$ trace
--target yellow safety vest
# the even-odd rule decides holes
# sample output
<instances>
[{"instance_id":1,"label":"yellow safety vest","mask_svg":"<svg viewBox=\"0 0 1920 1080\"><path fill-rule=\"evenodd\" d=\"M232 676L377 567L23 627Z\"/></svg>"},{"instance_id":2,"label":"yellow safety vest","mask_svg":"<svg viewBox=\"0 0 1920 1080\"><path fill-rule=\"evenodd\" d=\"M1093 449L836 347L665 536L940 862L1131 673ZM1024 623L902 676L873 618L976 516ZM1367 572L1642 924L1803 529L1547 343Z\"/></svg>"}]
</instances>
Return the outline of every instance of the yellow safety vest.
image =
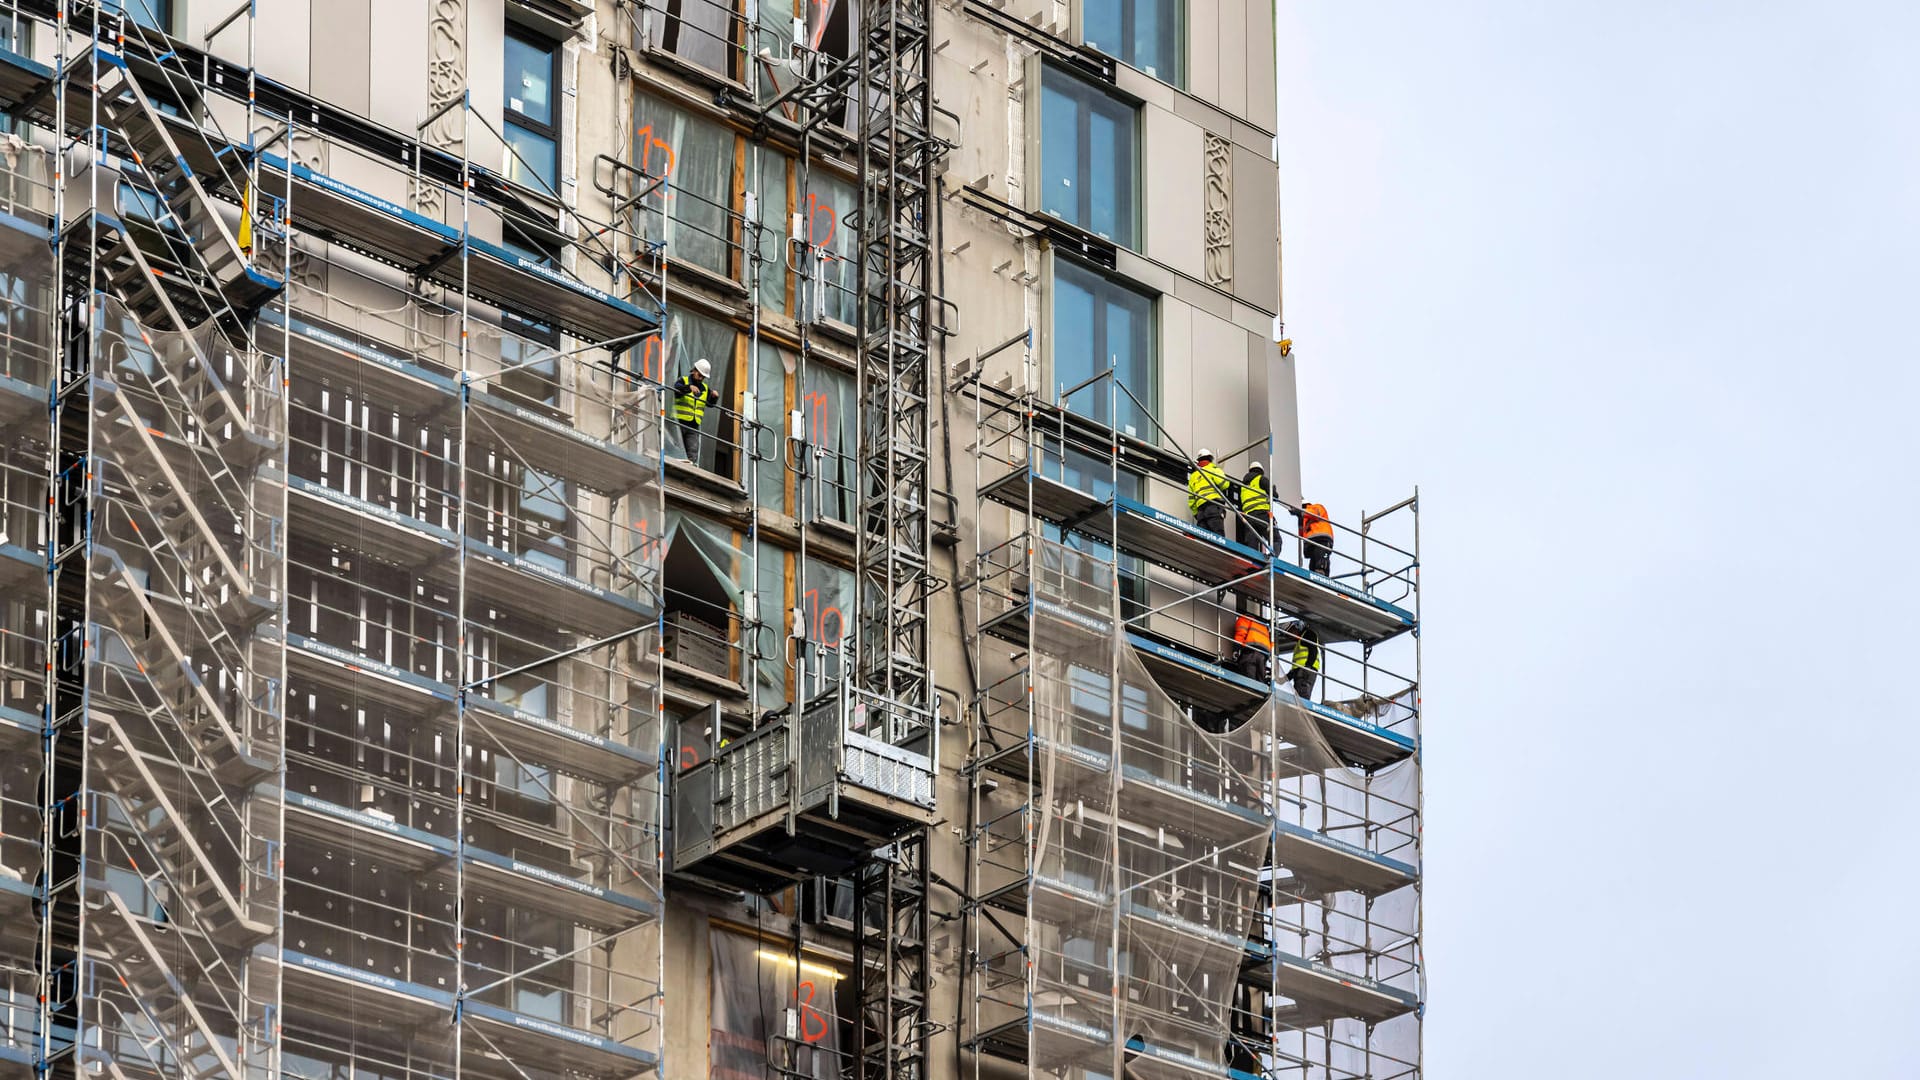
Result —
<instances>
[{"instance_id":1,"label":"yellow safety vest","mask_svg":"<svg viewBox=\"0 0 1920 1080\"><path fill-rule=\"evenodd\" d=\"M703 423L705 408L715 400L716 395L710 383L695 384L683 377L676 385L673 412L673 419L680 422L697 425Z\"/></svg>"},{"instance_id":2,"label":"yellow safety vest","mask_svg":"<svg viewBox=\"0 0 1920 1080\"><path fill-rule=\"evenodd\" d=\"M1197 467L1189 475L1189 512L1197 512L1206 504L1212 502L1224 502L1231 485L1223 469L1216 462Z\"/></svg>"},{"instance_id":3,"label":"yellow safety vest","mask_svg":"<svg viewBox=\"0 0 1920 1080\"><path fill-rule=\"evenodd\" d=\"M1270 512L1271 504L1266 485L1266 477L1264 472L1254 474L1252 479L1241 486L1240 500L1242 512L1250 514Z\"/></svg>"}]
</instances>

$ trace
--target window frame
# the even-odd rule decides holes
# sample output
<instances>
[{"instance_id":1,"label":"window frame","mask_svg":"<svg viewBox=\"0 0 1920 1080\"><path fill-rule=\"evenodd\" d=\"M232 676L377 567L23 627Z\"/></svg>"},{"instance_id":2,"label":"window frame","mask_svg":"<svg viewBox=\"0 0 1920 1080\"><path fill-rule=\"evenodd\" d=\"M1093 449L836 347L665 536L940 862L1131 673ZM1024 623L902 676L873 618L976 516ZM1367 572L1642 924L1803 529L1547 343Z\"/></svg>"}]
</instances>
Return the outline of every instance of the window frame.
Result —
<instances>
[{"instance_id":1,"label":"window frame","mask_svg":"<svg viewBox=\"0 0 1920 1080\"><path fill-rule=\"evenodd\" d=\"M1141 154L1142 148L1141 103L1109 85L1087 79L1061 65L1040 59L1037 63L1040 88L1030 120L1035 168L1036 211L1127 250L1138 250L1143 239ZM1092 121L1104 103L1126 112L1127 151L1123 169L1116 169L1112 185L1116 204L1115 235L1104 234L1092 225L1094 193L1100 189L1092 171ZM1074 106L1073 216L1050 207L1049 165L1056 163L1048 155L1047 105L1054 96L1066 97Z\"/></svg>"},{"instance_id":2,"label":"window frame","mask_svg":"<svg viewBox=\"0 0 1920 1080\"><path fill-rule=\"evenodd\" d=\"M1145 442L1160 445L1164 432L1157 430L1164 372L1160 350L1161 303L1162 295L1087 263L1056 255L1051 268L1046 315L1049 337L1047 355L1047 375L1053 390L1065 384L1060 375L1060 302L1063 273L1074 287L1088 293L1093 306L1092 325L1087 328L1088 348L1093 355L1108 357L1107 369L1112 370L1112 349L1102 349L1109 323L1100 313L1116 305L1112 293L1134 296L1145 302L1144 327L1139 339L1145 348L1145 387L1138 386L1133 379L1123 380L1145 414L1139 418L1142 425L1156 429L1126 433ZM1073 414L1122 431L1124 415L1103 416L1104 408L1086 412L1063 400L1060 407ZM1115 402L1115 413L1124 414L1135 407L1132 400ZM1084 281L1094 283L1092 289L1080 284Z\"/></svg>"},{"instance_id":3,"label":"window frame","mask_svg":"<svg viewBox=\"0 0 1920 1080\"><path fill-rule=\"evenodd\" d=\"M1176 89L1185 89L1188 61L1188 0L1080 0L1078 25L1083 44ZM1142 2L1166 3L1169 7L1173 24L1171 39L1167 44L1170 54L1171 71L1151 70L1139 62L1138 9ZM1088 35L1091 22L1086 9L1099 4L1111 4L1118 7L1118 40L1112 43L1113 47L1092 41Z\"/></svg>"},{"instance_id":4,"label":"window frame","mask_svg":"<svg viewBox=\"0 0 1920 1080\"><path fill-rule=\"evenodd\" d=\"M523 183L518 185L553 199L560 199L559 186L562 166L560 126L562 98L560 83L560 43L509 22L503 36L502 137L510 149L509 176L523 166L531 172L531 163L524 162L518 152L505 137L505 129L510 127L547 140L553 147L553 178L537 178L547 186L539 188ZM548 61L548 91L551 121L543 122L510 106L505 81L510 70L505 63L507 41L515 41L545 53Z\"/></svg>"}]
</instances>

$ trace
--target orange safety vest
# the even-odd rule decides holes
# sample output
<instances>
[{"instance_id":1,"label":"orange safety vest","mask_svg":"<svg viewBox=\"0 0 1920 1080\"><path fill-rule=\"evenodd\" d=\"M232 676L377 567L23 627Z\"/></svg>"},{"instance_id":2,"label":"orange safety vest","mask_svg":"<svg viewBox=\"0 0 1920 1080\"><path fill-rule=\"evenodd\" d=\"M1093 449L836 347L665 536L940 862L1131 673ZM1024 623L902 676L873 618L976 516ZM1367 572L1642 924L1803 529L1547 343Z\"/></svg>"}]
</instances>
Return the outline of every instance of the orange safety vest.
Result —
<instances>
[{"instance_id":1,"label":"orange safety vest","mask_svg":"<svg viewBox=\"0 0 1920 1080\"><path fill-rule=\"evenodd\" d=\"M1244 645L1253 645L1268 651L1272 650L1272 641L1266 624L1241 615L1236 621L1233 638L1236 643Z\"/></svg>"},{"instance_id":2,"label":"orange safety vest","mask_svg":"<svg viewBox=\"0 0 1920 1080\"><path fill-rule=\"evenodd\" d=\"M1301 508L1301 517L1298 534L1303 538L1322 535L1332 538L1333 528L1327 517L1327 512L1324 505L1316 503L1304 503Z\"/></svg>"}]
</instances>

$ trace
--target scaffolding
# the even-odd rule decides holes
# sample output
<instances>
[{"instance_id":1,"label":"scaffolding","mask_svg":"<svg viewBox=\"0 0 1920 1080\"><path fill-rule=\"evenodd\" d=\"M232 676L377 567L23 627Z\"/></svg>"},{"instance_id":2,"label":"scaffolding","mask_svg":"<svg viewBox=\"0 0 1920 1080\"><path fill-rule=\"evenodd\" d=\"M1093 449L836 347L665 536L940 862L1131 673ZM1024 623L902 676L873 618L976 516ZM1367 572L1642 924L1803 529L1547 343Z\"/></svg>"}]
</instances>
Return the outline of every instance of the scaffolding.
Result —
<instances>
[{"instance_id":1,"label":"scaffolding","mask_svg":"<svg viewBox=\"0 0 1920 1080\"><path fill-rule=\"evenodd\" d=\"M1073 387L1040 388L1026 334L977 359L953 390L973 399L978 533L971 581L980 668L968 753L967 1016L963 1040L982 1076L998 1058L1042 1077L1417 1077L1420 1004L1417 499L1339 530L1359 549L1322 574L1289 562L1239 515L1238 540L1193 525L1184 514L1189 456L1111 370ZM1149 423L1150 439L1133 438L1113 426L1124 404ZM1222 460L1267 453L1267 436ZM1235 632L1251 621L1278 647Z\"/></svg>"},{"instance_id":2,"label":"scaffolding","mask_svg":"<svg viewBox=\"0 0 1920 1080\"><path fill-rule=\"evenodd\" d=\"M1323 576L1194 529L1166 509L1173 458L1064 408L1070 395L1125 393L1115 381L1042 394L1022 353L1019 395L973 381L982 536L971 560L979 684L943 704L931 665L936 502L929 360L953 327L937 278L941 156L929 0L758 4L616 0L596 25L622 91L612 152L577 162L578 193L542 181L464 85L436 86L425 122L397 132L257 73L255 4L243 3L194 43L142 28L113 2L14 0L0 10L38 32L0 51L0 107L30 127L0 151L0 596L0 1071L160 1075L621 1077L698 1071L666 1056L667 883L762 914L780 893L795 899L771 966L791 974L752 993L760 1057L779 1076L933 1077L934 889L943 725L968 734L963 1046L1043 1075L1390 1077L1418 1072L1418 682L1374 658L1415 640L1418 559L1381 537L1415 509L1341 533L1363 545L1355 564ZM1325 701L1290 693L1271 656L1254 676L1234 666L1221 626L1243 611L1299 617L1328 648ZM735 378L698 435L669 419L670 384L698 357ZM1043 222L1053 243L1113 263L1112 244ZM799 996L825 956L845 974L835 1002ZM685 75L678 97L636 75L635 52ZM693 115L742 148L705 163ZM1044 33L970 2L963 13L1032 38ZM544 0L530 18L585 18L584 5ZM817 1043L802 1034L824 1007L836 1031ZM589 187L605 201L604 221L577 208Z\"/></svg>"},{"instance_id":3,"label":"scaffolding","mask_svg":"<svg viewBox=\"0 0 1920 1080\"><path fill-rule=\"evenodd\" d=\"M626 279L604 289L493 237L532 227L510 185L470 157L485 135L514 152L462 94L428 121L458 125L459 152L374 125L254 73L255 6L244 2L197 47L143 27L118 5L62 1L8 5L36 50L0 51L0 104L32 127L5 152L5 459L0 467L7 605L0 644L7 765L1 788L6 1033L0 1063L57 1075L320 1076L350 1060L396 1075L627 1077L662 1069L663 761L661 567L664 534L663 387L627 361L659 330L663 298ZM610 231L566 209L555 231L590 250ZM370 191L327 174L327 159L352 163ZM220 34L245 35L244 61L212 46Z\"/></svg>"}]
</instances>

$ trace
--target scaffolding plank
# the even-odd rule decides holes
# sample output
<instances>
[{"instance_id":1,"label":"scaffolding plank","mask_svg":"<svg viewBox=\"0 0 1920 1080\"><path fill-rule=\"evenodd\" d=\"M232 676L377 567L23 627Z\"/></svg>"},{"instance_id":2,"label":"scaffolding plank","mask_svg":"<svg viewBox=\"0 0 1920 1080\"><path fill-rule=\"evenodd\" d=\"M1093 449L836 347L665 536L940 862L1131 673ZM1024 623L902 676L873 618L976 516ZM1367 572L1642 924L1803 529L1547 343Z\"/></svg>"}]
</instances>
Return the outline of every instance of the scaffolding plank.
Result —
<instances>
[{"instance_id":1,"label":"scaffolding plank","mask_svg":"<svg viewBox=\"0 0 1920 1080\"><path fill-rule=\"evenodd\" d=\"M388 863L418 872L440 865L454 858L454 841L398 823L373 813L342 806L298 792L287 792L285 797L287 838L345 847Z\"/></svg>"},{"instance_id":2,"label":"scaffolding plank","mask_svg":"<svg viewBox=\"0 0 1920 1080\"><path fill-rule=\"evenodd\" d=\"M1112 514L1095 514L1076 524L1075 529L1112 546L1201 583L1217 587L1232 582L1242 589L1257 586L1261 579L1258 571L1264 560L1262 554L1165 511L1131 499L1115 497Z\"/></svg>"},{"instance_id":3,"label":"scaffolding plank","mask_svg":"<svg viewBox=\"0 0 1920 1080\"><path fill-rule=\"evenodd\" d=\"M1228 669L1212 660L1139 632L1130 632L1127 637L1145 665L1167 692L1198 707L1229 713L1255 708L1269 696L1270 686Z\"/></svg>"},{"instance_id":4,"label":"scaffolding plank","mask_svg":"<svg viewBox=\"0 0 1920 1080\"><path fill-rule=\"evenodd\" d=\"M569 774L599 783L627 784L656 769L653 751L644 750L479 696L469 696L469 718L478 730L470 741L491 742L519 758L537 760Z\"/></svg>"},{"instance_id":5,"label":"scaffolding plank","mask_svg":"<svg viewBox=\"0 0 1920 1080\"><path fill-rule=\"evenodd\" d=\"M285 982L283 993L288 999L301 1001L309 1009L337 1019L353 1021L375 1016L416 1023L436 1015L450 1013L455 1001L451 993L291 950L277 955L272 942L255 947L254 960L280 972Z\"/></svg>"},{"instance_id":6,"label":"scaffolding plank","mask_svg":"<svg viewBox=\"0 0 1920 1080\"><path fill-rule=\"evenodd\" d=\"M519 859L493 852L469 848L466 853L469 885L484 895L491 895L512 904L560 914L583 926L612 932L643 924L657 917L658 906L642 898L592 884Z\"/></svg>"},{"instance_id":7,"label":"scaffolding plank","mask_svg":"<svg viewBox=\"0 0 1920 1080\"><path fill-rule=\"evenodd\" d=\"M1249 825L1265 828L1270 822L1261 808L1237 805L1214 794L1161 777L1138 765L1126 764L1121 769L1122 791L1127 801L1128 817L1144 824L1164 824L1185 831L1196 831L1201 835L1227 830L1244 830Z\"/></svg>"},{"instance_id":8,"label":"scaffolding plank","mask_svg":"<svg viewBox=\"0 0 1920 1080\"><path fill-rule=\"evenodd\" d=\"M1344 583L1283 560L1273 560L1272 597L1279 606L1320 626L1323 640L1330 643L1351 640L1370 645L1414 629L1416 622L1413 613ZM1236 590L1254 599L1265 600L1268 594L1264 578L1236 586Z\"/></svg>"},{"instance_id":9,"label":"scaffolding plank","mask_svg":"<svg viewBox=\"0 0 1920 1080\"><path fill-rule=\"evenodd\" d=\"M416 719L424 719L445 713L453 708L453 690L446 684L355 653L349 650L295 633L287 633L287 662L289 677L296 680L304 678L342 689Z\"/></svg>"},{"instance_id":10,"label":"scaffolding plank","mask_svg":"<svg viewBox=\"0 0 1920 1080\"><path fill-rule=\"evenodd\" d=\"M1354 1019L1376 1024L1413 1011L1419 1007L1418 995L1383 982L1281 951L1261 942L1250 944L1251 963L1242 969L1243 984L1260 989L1271 989L1294 1003L1276 1010L1276 1018L1285 1025L1298 1026L1317 1024L1336 1019Z\"/></svg>"},{"instance_id":11,"label":"scaffolding plank","mask_svg":"<svg viewBox=\"0 0 1920 1080\"><path fill-rule=\"evenodd\" d=\"M605 636L657 621L657 608L613 589L602 587L532 559L510 553L476 539L468 538L466 567L469 581L469 605L482 604L526 615L535 622L556 623L559 627L596 636Z\"/></svg>"},{"instance_id":12,"label":"scaffolding plank","mask_svg":"<svg viewBox=\"0 0 1920 1080\"><path fill-rule=\"evenodd\" d=\"M1136 1035L1127 1042L1126 1048L1130 1054L1179 1068L1190 1075L1222 1078L1226 1080L1262 1080L1258 1076L1241 1070L1229 1068L1223 1064L1205 1059L1180 1049L1146 1041ZM1155 1075L1162 1075L1157 1070Z\"/></svg>"},{"instance_id":13,"label":"scaffolding plank","mask_svg":"<svg viewBox=\"0 0 1920 1080\"><path fill-rule=\"evenodd\" d=\"M293 533L371 556L388 563L416 569L452 554L457 549L451 532L295 475L289 479L288 515Z\"/></svg>"},{"instance_id":14,"label":"scaffolding plank","mask_svg":"<svg viewBox=\"0 0 1920 1080\"><path fill-rule=\"evenodd\" d=\"M520 405L502 393L477 388L470 394L479 422L469 426L469 438L497 445L536 469L580 483L602 493L621 494L661 477L662 461L657 451L641 452L576 428L565 416Z\"/></svg>"},{"instance_id":15,"label":"scaffolding plank","mask_svg":"<svg viewBox=\"0 0 1920 1080\"><path fill-rule=\"evenodd\" d=\"M1031 464L1023 468L1017 468L983 485L978 494L1024 514L1030 506L1036 515L1055 524L1063 524L1096 515L1106 507L1107 503L1060 481L1043 476L1037 466Z\"/></svg>"},{"instance_id":16,"label":"scaffolding plank","mask_svg":"<svg viewBox=\"0 0 1920 1080\"><path fill-rule=\"evenodd\" d=\"M555 1070L587 1076L613 1078L653 1071L658 1062L653 1053L604 1036L471 999L464 1002L464 1017L470 1028L469 1043L477 1043L481 1035L514 1060L539 1063L540 1071Z\"/></svg>"},{"instance_id":17,"label":"scaffolding plank","mask_svg":"<svg viewBox=\"0 0 1920 1080\"><path fill-rule=\"evenodd\" d=\"M324 378L336 385L354 388L358 393L406 415L421 416L441 411L457 403L458 386L453 378L416 361L412 355L380 341L308 315L287 316L273 307L260 312L261 324L286 329L291 378ZM271 347L272 338L262 335L263 346Z\"/></svg>"},{"instance_id":18,"label":"scaffolding plank","mask_svg":"<svg viewBox=\"0 0 1920 1080\"><path fill-rule=\"evenodd\" d=\"M1349 891L1375 897L1414 883L1419 877L1417 867L1322 833L1283 820L1275 822L1275 864L1289 870L1302 881L1326 892Z\"/></svg>"},{"instance_id":19,"label":"scaffolding plank","mask_svg":"<svg viewBox=\"0 0 1920 1080\"><path fill-rule=\"evenodd\" d=\"M658 326L658 317L621 298L570 278L562 272L337 179L269 152L258 155L260 190L269 197L286 199L291 223L335 243L457 290L463 289L493 305L559 327L591 343L635 337ZM210 165L215 150L196 131L192 141L205 156L195 167Z\"/></svg>"},{"instance_id":20,"label":"scaffolding plank","mask_svg":"<svg viewBox=\"0 0 1920 1080\"><path fill-rule=\"evenodd\" d=\"M1284 689L1275 693L1276 706L1303 714L1315 724L1330 744L1348 763L1357 767L1372 768L1392 764L1412 756L1418 747L1413 737L1308 699L1302 699Z\"/></svg>"}]
</instances>

